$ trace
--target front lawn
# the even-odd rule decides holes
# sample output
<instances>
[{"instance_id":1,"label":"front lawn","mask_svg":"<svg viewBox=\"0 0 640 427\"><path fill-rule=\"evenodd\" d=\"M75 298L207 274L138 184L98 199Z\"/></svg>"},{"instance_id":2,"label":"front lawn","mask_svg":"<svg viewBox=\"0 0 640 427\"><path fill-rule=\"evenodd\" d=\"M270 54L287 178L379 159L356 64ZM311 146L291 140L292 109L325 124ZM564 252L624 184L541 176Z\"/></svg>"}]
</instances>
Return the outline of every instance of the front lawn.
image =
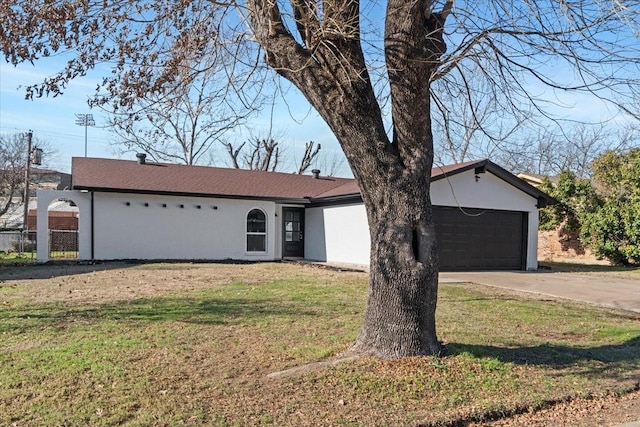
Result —
<instances>
[{"instance_id":1,"label":"front lawn","mask_svg":"<svg viewBox=\"0 0 640 427\"><path fill-rule=\"evenodd\" d=\"M367 294L367 275L285 263L255 264L105 264L93 266L34 266L0 270L0 425L36 426L189 425L289 425L381 425L400 426L478 419L532 409L568 397L627 391L637 386L640 375L640 316L565 302L539 300L534 296L468 284L441 284L438 310L439 336L446 344L448 356L384 361L364 358L289 376L270 378L268 374L336 356L348 349L358 333Z\"/></svg>"}]
</instances>

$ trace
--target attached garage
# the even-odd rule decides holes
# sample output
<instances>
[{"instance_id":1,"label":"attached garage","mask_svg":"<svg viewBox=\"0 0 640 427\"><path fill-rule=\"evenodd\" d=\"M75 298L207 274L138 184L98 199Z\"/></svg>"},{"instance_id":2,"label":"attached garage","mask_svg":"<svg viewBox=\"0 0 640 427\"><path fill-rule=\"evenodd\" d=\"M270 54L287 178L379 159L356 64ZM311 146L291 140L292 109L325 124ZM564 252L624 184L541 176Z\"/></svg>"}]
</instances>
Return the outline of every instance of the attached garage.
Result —
<instances>
[{"instance_id":1,"label":"attached garage","mask_svg":"<svg viewBox=\"0 0 640 427\"><path fill-rule=\"evenodd\" d=\"M438 239L441 270L537 270L537 250L538 210L554 200L550 197L489 160L481 160L433 168L431 179L431 195L436 233ZM369 263L370 247L367 230L358 228L366 224L366 213L358 193L349 193L339 188L320 199L315 199L305 211L308 232L313 232L314 236L305 246L305 258L331 262L346 262L365 265ZM323 244L312 244L319 241Z\"/></svg>"},{"instance_id":2,"label":"attached garage","mask_svg":"<svg viewBox=\"0 0 640 427\"><path fill-rule=\"evenodd\" d=\"M440 269L444 271L471 270L521 270L526 268L527 212L488 210L435 206L434 213L440 260Z\"/></svg>"}]
</instances>

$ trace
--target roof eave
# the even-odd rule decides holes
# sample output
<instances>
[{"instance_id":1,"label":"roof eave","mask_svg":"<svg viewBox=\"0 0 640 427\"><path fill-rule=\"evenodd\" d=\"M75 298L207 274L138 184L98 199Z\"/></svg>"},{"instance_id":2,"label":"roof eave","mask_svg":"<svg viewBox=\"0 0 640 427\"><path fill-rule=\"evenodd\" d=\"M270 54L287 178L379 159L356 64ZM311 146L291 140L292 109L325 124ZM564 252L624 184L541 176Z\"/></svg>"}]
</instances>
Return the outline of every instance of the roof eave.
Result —
<instances>
[{"instance_id":1,"label":"roof eave","mask_svg":"<svg viewBox=\"0 0 640 427\"><path fill-rule=\"evenodd\" d=\"M435 181L474 169L481 169L485 172L488 171L499 178L534 198L538 201L537 207L541 208L558 203L558 201L552 197L520 178L498 165L487 159L483 159L469 164L463 167L448 172L444 172L431 178Z\"/></svg>"},{"instance_id":2,"label":"roof eave","mask_svg":"<svg viewBox=\"0 0 640 427\"><path fill-rule=\"evenodd\" d=\"M340 195L334 196L313 198L310 200L311 204L310 207L320 207L325 206L347 204L358 203L362 203L362 197L360 193L351 193L353 194Z\"/></svg>"},{"instance_id":3,"label":"roof eave","mask_svg":"<svg viewBox=\"0 0 640 427\"><path fill-rule=\"evenodd\" d=\"M93 192L128 194L147 195L156 195L180 197L216 198L221 199L244 200L252 200L271 201L282 204L284 203L297 204L310 204L310 198L306 197L302 198L280 197L241 195L215 194L188 192L178 192L166 191L148 190L134 189L112 188L85 186L79 185L73 185L74 190Z\"/></svg>"},{"instance_id":4,"label":"roof eave","mask_svg":"<svg viewBox=\"0 0 640 427\"><path fill-rule=\"evenodd\" d=\"M538 200L537 207L539 208L543 208L550 205L556 204L558 201L544 192L513 174L505 169L489 160L485 160L486 164L486 168L496 176Z\"/></svg>"}]
</instances>

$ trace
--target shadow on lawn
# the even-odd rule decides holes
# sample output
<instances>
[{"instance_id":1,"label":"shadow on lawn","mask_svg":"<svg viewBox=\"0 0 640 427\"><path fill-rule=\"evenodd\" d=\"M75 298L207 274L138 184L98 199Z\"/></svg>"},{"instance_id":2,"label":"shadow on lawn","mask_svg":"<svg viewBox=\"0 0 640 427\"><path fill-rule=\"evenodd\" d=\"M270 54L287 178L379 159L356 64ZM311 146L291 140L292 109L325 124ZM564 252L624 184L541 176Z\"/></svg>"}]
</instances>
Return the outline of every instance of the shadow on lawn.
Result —
<instances>
[{"instance_id":1,"label":"shadow on lawn","mask_svg":"<svg viewBox=\"0 0 640 427\"><path fill-rule=\"evenodd\" d=\"M634 272L640 270L640 265L633 265L629 266L617 265L595 264L569 263L542 261L538 263L541 270L546 270L550 272L605 272L603 273L612 272Z\"/></svg>"},{"instance_id":2,"label":"shadow on lawn","mask_svg":"<svg viewBox=\"0 0 640 427\"><path fill-rule=\"evenodd\" d=\"M0 281L13 280L46 279L76 275L108 270L129 268L137 265L136 263L119 261L99 262L91 262L72 260L67 260L63 261L53 261L43 264L30 263L26 264L7 266L3 266L0 270Z\"/></svg>"},{"instance_id":3,"label":"shadow on lawn","mask_svg":"<svg viewBox=\"0 0 640 427\"><path fill-rule=\"evenodd\" d=\"M25 331L29 329L50 326L63 328L75 323L95 323L104 321L181 322L214 325L246 323L274 316L279 317L296 317L317 315L317 313L305 305L264 298L258 300L225 298L207 298L199 299L162 297L164 298L145 299L94 306L67 306L57 303L4 311L0 316L0 333L9 332Z\"/></svg>"},{"instance_id":4,"label":"shadow on lawn","mask_svg":"<svg viewBox=\"0 0 640 427\"><path fill-rule=\"evenodd\" d=\"M50 261L42 264L32 263L7 266L3 265L0 271L0 282L6 280L45 279L91 273L116 269L123 269L135 267L142 265L156 265L156 270L162 270L168 268L159 266L161 264L170 264L175 267L168 267L172 269L188 268L190 264L250 264L261 263L264 261L222 260L159 260L121 260L93 261L71 260Z\"/></svg>"},{"instance_id":5,"label":"shadow on lawn","mask_svg":"<svg viewBox=\"0 0 640 427\"><path fill-rule=\"evenodd\" d=\"M619 368L623 365L630 367L640 368L640 335L619 344L612 344L590 347L584 347L553 343L547 343L535 346L506 348L496 346L455 343L447 344L447 354L452 355L467 353L479 358L494 358L506 363L534 365L541 365L553 368L560 369L579 366L583 367L593 374L604 374L608 371Z\"/></svg>"}]
</instances>

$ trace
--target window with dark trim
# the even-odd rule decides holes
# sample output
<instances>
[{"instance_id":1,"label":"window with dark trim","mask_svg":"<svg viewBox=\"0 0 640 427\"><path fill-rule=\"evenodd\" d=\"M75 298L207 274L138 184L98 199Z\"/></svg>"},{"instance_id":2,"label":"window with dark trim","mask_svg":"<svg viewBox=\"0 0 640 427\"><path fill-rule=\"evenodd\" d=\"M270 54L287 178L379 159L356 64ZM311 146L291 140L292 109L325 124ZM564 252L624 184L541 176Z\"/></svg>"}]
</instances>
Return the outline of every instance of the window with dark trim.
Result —
<instances>
[{"instance_id":1,"label":"window with dark trim","mask_svg":"<svg viewBox=\"0 0 640 427\"><path fill-rule=\"evenodd\" d=\"M247 215L247 227L246 244L247 252L266 252L266 215L261 209L252 209Z\"/></svg>"}]
</instances>

